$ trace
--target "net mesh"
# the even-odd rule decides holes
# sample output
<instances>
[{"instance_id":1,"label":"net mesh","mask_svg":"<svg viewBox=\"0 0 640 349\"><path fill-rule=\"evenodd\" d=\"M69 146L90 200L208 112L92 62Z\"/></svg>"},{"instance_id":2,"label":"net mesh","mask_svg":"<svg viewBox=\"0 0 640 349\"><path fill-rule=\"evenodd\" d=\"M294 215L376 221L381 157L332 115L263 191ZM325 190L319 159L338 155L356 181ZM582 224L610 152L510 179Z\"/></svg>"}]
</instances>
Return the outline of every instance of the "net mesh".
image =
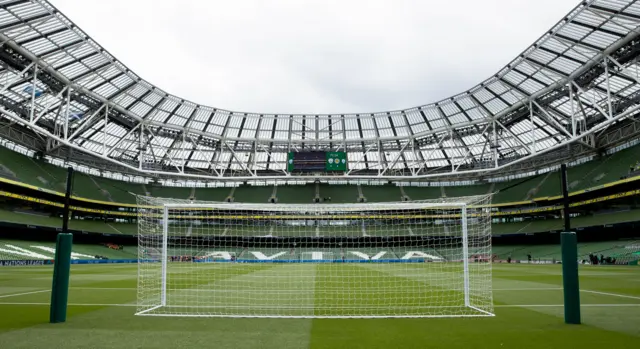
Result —
<instances>
[{"instance_id":1,"label":"net mesh","mask_svg":"<svg viewBox=\"0 0 640 349\"><path fill-rule=\"evenodd\" d=\"M253 317L403 317L492 316L490 196L477 196L418 201L370 204L249 204L207 202L138 196L139 247L138 298L137 315Z\"/></svg>"}]
</instances>

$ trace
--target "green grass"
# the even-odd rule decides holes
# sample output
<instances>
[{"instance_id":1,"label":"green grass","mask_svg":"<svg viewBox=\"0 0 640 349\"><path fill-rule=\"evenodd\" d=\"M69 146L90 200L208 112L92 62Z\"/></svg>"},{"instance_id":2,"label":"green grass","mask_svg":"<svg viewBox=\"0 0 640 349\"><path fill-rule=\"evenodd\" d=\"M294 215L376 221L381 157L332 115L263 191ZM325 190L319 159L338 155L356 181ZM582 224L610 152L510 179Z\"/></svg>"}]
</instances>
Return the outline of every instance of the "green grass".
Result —
<instances>
[{"instance_id":1,"label":"green grass","mask_svg":"<svg viewBox=\"0 0 640 349\"><path fill-rule=\"evenodd\" d=\"M563 321L561 268L557 265L515 265L495 264L493 268L495 317L475 318L343 319L248 319L152 317L136 316L136 265L76 265L72 267L67 323L48 324L51 277L51 267L1 267L0 279L0 348L11 348L284 348L591 348L635 348L640 340L640 267L580 266L583 325L565 325ZM395 303L408 304L453 301L458 295L433 287L438 282L420 276L434 276L433 266L411 265L403 272L419 270L426 273L401 274L391 265L279 265L203 264L194 269L192 264L174 263L170 269L170 302L185 302L184 296L192 296L204 303L213 302L239 304L253 295L252 304L270 304L274 307L284 304L307 305L334 312L337 306L372 304L380 305L384 298L395 297ZM295 277L304 282L297 282L299 292L285 295L269 294L268 289L281 286ZM206 295L208 290L231 290L218 299ZM351 277L337 283L334 276L339 272ZM233 292L244 285L255 287L254 291ZM422 298L430 292L441 298ZM189 289L200 289L194 296ZM412 287L402 292L402 286Z\"/></svg>"},{"instance_id":2,"label":"green grass","mask_svg":"<svg viewBox=\"0 0 640 349\"><path fill-rule=\"evenodd\" d=\"M233 315L318 316L378 316L419 315L427 311L434 314L441 315L452 312L469 315L479 315L478 310L464 309L464 296L460 291L463 287L463 278L455 278L463 272L461 263L369 264L326 264L320 265L303 263L279 264L247 264L171 263L168 272L168 287L167 307L154 310L151 314L197 313L215 315ZM160 266L157 262L145 266L140 274L144 283L157 283ZM150 305L158 305L158 294L156 290L151 290L143 295ZM442 278L452 280L445 288L437 284ZM194 303L195 298L204 307L196 310Z\"/></svg>"}]
</instances>

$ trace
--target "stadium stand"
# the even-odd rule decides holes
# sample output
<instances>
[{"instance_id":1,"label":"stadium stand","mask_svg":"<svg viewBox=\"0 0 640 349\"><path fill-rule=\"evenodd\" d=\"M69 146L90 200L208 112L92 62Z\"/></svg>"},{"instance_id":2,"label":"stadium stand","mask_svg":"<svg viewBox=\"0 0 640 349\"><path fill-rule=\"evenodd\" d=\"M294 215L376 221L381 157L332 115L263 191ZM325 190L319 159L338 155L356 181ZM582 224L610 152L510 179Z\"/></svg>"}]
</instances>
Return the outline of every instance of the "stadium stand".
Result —
<instances>
[{"instance_id":1,"label":"stadium stand","mask_svg":"<svg viewBox=\"0 0 640 349\"><path fill-rule=\"evenodd\" d=\"M94 177L81 173L76 173L74 176L74 195L85 198L96 200L114 202L108 190L102 189L94 179Z\"/></svg>"},{"instance_id":2,"label":"stadium stand","mask_svg":"<svg viewBox=\"0 0 640 349\"><path fill-rule=\"evenodd\" d=\"M0 259L26 259L24 253L31 253L30 259L53 259L55 248L55 243L49 242L12 240L0 240ZM133 259L137 258L137 248L134 246L125 246L120 249L111 248L107 245L74 244L72 252L77 255L72 255L72 259ZM13 253L10 251L16 251Z\"/></svg>"},{"instance_id":3,"label":"stadium stand","mask_svg":"<svg viewBox=\"0 0 640 349\"><path fill-rule=\"evenodd\" d=\"M445 261L445 255L452 259L461 258L453 255L449 251L423 247L415 248L380 247L376 248L336 248L332 249L268 248L210 248L205 247L191 250L186 255L191 256L205 256L217 251L226 251L240 259L261 259L268 258L281 260L288 259L307 259L320 258L312 252L321 252L323 259L348 260L356 260L370 258L386 259L391 258L401 258L409 256L413 258L424 258L421 253L433 256L435 260L441 259ZM556 244L546 245L525 245L495 246L493 251L497 261L505 261L510 257L513 262L527 261L530 254L533 262L546 262L559 261L561 257L560 245ZM640 259L640 241L626 240L617 241L582 243L578 244L578 254L580 259L588 260L589 254L601 255L614 258L618 261L625 262ZM24 253L30 254L29 259L49 259L53 258L55 244L51 242L11 240L0 240L0 259L19 259L25 257ZM73 244L74 259L137 259L137 251L136 246L125 246L110 244L97 245L83 244ZM181 247L168 249L169 256L184 255L185 249ZM155 251L147 251L149 255ZM420 252L412 255L411 252Z\"/></svg>"},{"instance_id":4,"label":"stadium stand","mask_svg":"<svg viewBox=\"0 0 640 349\"><path fill-rule=\"evenodd\" d=\"M69 223L69 229L74 230L91 232L115 234L124 234L133 235L137 234L137 224L119 223L106 223L102 221L88 220L80 220L72 219ZM57 217L52 217L36 213L16 212L5 210L0 210L0 220L4 222L25 224L29 225L47 227L59 228L62 224L62 219Z\"/></svg>"},{"instance_id":5,"label":"stadium stand","mask_svg":"<svg viewBox=\"0 0 640 349\"><path fill-rule=\"evenodd\" d=\"M489 193L490 186L485 184L480 185L462 186L449 186L443 187L444 192L446 197L455 197L475 195L484 195Z\"/></svg>"},{"instance_id":6,"label":"stadium stand","mask_svg":"<svg viewBox=\"0 0 640 349\"><path fill-rule=\"evenodd\" d=\"M341 185L319 184L319 192L318 194L321 200L328 199L330 198L331 203L356 203L359 195L358 187L354 185Z\"/></svg>"},{"instance_id":7,"label":"stadium stand","mask_svg":"<svg viewBox=\"0 0 640 349\"><path fill-rule=\"evenodd\" d=\"M404 186L403 189L407 196L412 200L433 199L442 197L442 195L440 187L430 186L429 187L425 186Z\"/></svg>"},{"instance_id":8,"label":"stadium stand","mask_svg":"<svg viewBox=\"0 0 640 349\"><path fill-rule=\"evenodd\" d=\"M535 177L531 177L496 183L495 188L495 193L492 200L493 203L501 204L505 203L526 201L532 188L534 188L541 180L538 175Z\"/></svg>"},{"instance_id":9,"label":"stadium stand","mask_svg":"<svg viewBox=\"0 0 640 349\"><path fill-rule=\"evenodd\" d=\"M532 233L551 231L559 231L563 229L563 219L559 218L554 219L538 220L533 220L509 223L496 223L492 224L492 231L493 235ZM586 215L573 218L571 223L573 228L581 228L637 221L640 216L640 209L628 210L614 211L605 213L601 213L593 215Z\"/></svg>"},{"instance_id":10,"label":"stadium stand","mask_svg":"<svg viewBox=\"0 0 640 349\"><path fill-rule=\"evenodd\" d=\"M234 189L234 202L261 203L267 203L272 195L274 186L260 186L246 185L242 185Z\"/></svg>"},{"instance_id":11,"label":"stadium stand","mask_svg":"<svg viewBox=\"0 0 640 349\"><path fill-rule=\"evenodd\" d=\"M348 203L357 202L360 193L370 202L399 201L403 192L411 199L416 200L484 194L494 190L493 203L502 204L560 195L559 182L559 170L534 176L489 184L483 184L460 186L417 186L411 185L400 188L393 185L361 185L359 190L356 185L340 185L314 184L277 186L276 195L280 203L312 203L317 194L320 198L331 197L334 203ZM233 193L235 202L267 202L273 193L273 187L269 186L264 187L245 185L235 188L199 188L175 187L127 182L81 173L75 175L74 195L88 199L118 203L135 204L135 198L132 194L149 194L153 196L186 199L194 197L200 200L223 201ZM631 169L640 159L640 144L573 167L568 168L569 186L572 191L586 189L626 177ZM64 169L41 160L31 158L0 146L0 176L12 180L46 189L63 192L67 173Z\"/></svg>"},{"instance_id":12,"label":"stadium stand","mask_svg":"<svg viewBox=\"0 0 640 349\"><path fill-rule=\"evenodd\" d=\"M171 187L156 185L150 185L146 186L150 189L151 196L157 197L170 198L185 199L189 199L191 194L191 188L179 187Z\"/></svg>"},{"instance_id":13,"label":"stadium stand","mask_svg":"<svg viewBox=\"0 0 640 349\"><path fill-rule=\"evenodd\" d=\"M64 173L64 169L42 162L38 162L34 159L8 149L0 146L0 162L5 170L3 174L13 175L7 179L18 181L38 187L56 191L64 191L65 186L64 177L57 178L55 174L60 172Z\"/></svg>"},{"instance_id":14,"label":"stadium stand","mask_svg":"<svg viewBox=\"0 0 640 349\"><path fill-rule=\"evenodd\" d=\"M364 197L366 198L367 202L383 202L402 201L402 193L397 185L362 185L361 188Z\"/></svg>"},{"instance_id":15,"label":"stadium stand","mask_svg":"<svg viewBox=\"0 0 640 349\"><path fill-rule=\"evenodd\" d=\"M555 170L534 176L501 182L459 186L426 186L386 184L382 185L346 185L315 183L292 185L266 186L242 185L235 187L199 187L195 188L162 186L156 183L136 183L117 180L76 172L73 192L76 197L113 203L136 204L135 194L212 201L224 201L230 197L235 202L266 203L275 197L279 203L312 203L317 197L321 202L330 198L332 203L356 203L362 197L368 202L385 202L402 200L403 195L414 200L485 194L494 191L493 204L515 205L519 202L559 195L559 171ZM421 235L420 226L404 226L401 231L390 232L386 227L373 225L327 226L294 226L290 225L244 226L217 226L189 223L188 228L179 230L182 235L199 235L205 232L210 235L229 236L275 237L298 236L355 236ZM573 191L591 188L627 177L640 158L640 146L635 146L568 168L569 187ZM0 176L7 179L63 193L66 176L66 169L0 147ZM546 214L546 218L533 220L526 217L521 222L492 223L492 232L494 236L517 234L529 234L563 230L563 220ZM640 209L600 209L594 214L585 214L572 218L572 227L577 229L638 221ZM0 221L27 225L59 228L62 219L30 209L28 205L23 208L0 209ZM117 223L112 219L70 219L70 230L108 234L137 235L137 224ZM554 245L516 246L495 246L495 252L500 258L510 255L515 259L524 260L529 252L537 259L551 260L560 257L558 247ZM591 252L617 256L621 262L639 260L638 251L629 249L627 245L615 242L580 244L581 257ZM343 250L330 251L334 257L345 255ZM391 251L397 256L407 251ZM296 257L301 258L300 251L295 251ZM238 250L238 256L247 251ZM107 257L116 255L103 253ZM91 249L83 249L92 253Z\"/></svg>"},{"instance_id":16,"label":"stadium stand","mask_svg":"<svg viewBox=\"0 0 640 349\"><path fill-rule=\"evenodd\" d=\"M297 259L297 254L295 249L275 248L259 248L261 249L250 250L252 251L247 250L242 253L240 258L248 260L252 260L261 259L255 255L259 253L261 254L275 260Z\"/></svg>"},{"instance_id":17,"label":"stadium stand","mask_svg":"<svg viewBox=\"0 0 640 349\"><path fill-rule=\"evenodd\" d=\"M224 201L228 197L231 191L231 188L225 187L217 187L215 188L196 188L194 193L195 199L199 200L208 201L219 201L217 202Z\"/></svg>"},{"instance_id":18,"label":"stadium stand","mask_svg":"<svg viewBox=\"0 0 640 349\"><path fill-rule=\"evenodd\" d=\"M316 192L315 185L311 184L306 184L304 185L295 185L277 186L277 190L276 195L279 203L311 203L316 196Z\"/></svg>"},{"instance_id":19,"label":"stadium stand","mask_svg":"<svg viewBox=\"0 0 640 349\"><path fill-rule=\"evenodd\" d=\"M312 236L316 235L321 236L334 235L353 236L400 235L420 235L420 228L405 227L406 231L399 231L389 232L387 228L383 226L368 225L362 226L353 225L347 226L297 226L285 225L264 227L240 225L236 227L220 227L220 230L216 230L215 226L206 226L207 234L220 235L233 235L264 236L270 234L274 236L298 236L303 235ZM533 233L562 230L564 220L557 218L551 219L504 223L492 223L492 235L499 235ZM572 227L581 228L637 221L637 217L640 217L640 209L611 212L577 217L572 219ZM99 220L85 220L71 219L69 227L73 230L102 233L136 235L137 231L137 224L106 222ZM6 210L0 210L0 221L6 222L41 226L46 227L61 227L61 219L34 212L17 212ZM193 226L193 234L197 234L199 229L205 229L198 226Z\"/></svg>"},{"instance_id":20,"label":"stadium stand","mask_svg":"<svg viewBox=\"0 0 640 349\"><path fill-rule=\"evenodd\" d=\"M557 261L561 260L561 252L559 244L549 244L545 245L522 245L500 246L494 246L493 251L499 260L505 260L509 257L515 261L523 261L528 260L528 255L532 255L532 261ZM588 260L589 254L603 255L607 257L626 257L630 260L634 258L640 258L636 255L640 250L640 241L626 240L622 241L592 242L578 244L578 257L583 260Z\"/></svg>"}]
</instances>

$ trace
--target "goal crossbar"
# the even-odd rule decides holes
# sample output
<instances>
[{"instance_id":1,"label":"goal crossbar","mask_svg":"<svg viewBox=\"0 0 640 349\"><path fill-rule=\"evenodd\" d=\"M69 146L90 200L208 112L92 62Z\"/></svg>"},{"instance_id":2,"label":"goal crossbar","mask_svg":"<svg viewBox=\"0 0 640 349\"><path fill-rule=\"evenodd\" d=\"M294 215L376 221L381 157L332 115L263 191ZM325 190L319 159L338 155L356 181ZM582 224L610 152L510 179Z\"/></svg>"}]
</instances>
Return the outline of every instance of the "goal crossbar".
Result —
<instances>
[{"instance_id":1,"label":"goal crossbar","mask_svg":"<svg viewBox=\"0 0 640 349\"><path fill-rule=\"evenodd\" d=\"M464 202L434 202L427 205L424 203L400 202L374 203L365 203L343 204L339 203L333 204L268 204L232 203L219 202L203 204L194 202L192 203L164 203L162 206L169 209L228 209L234 208L238 210L273 211L317 211L320 206L323 211L330 211L334 210L345 211L360 211L364 210L369 211L406 210L419 209L461 209L465 208L469 205Z\"/></svg>"}]
</instances>

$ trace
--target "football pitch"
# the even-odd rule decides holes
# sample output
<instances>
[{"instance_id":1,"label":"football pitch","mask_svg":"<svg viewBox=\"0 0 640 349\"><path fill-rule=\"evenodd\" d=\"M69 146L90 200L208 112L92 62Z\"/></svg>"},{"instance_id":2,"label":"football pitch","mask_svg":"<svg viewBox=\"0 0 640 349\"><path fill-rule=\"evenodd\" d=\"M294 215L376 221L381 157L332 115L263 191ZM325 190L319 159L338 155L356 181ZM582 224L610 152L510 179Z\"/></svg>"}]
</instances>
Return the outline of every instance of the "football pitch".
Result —
<instances>
[{"instance_id":1,"label":"football pitch","mask_svg":"<svg viewBox=\"0 0 640 349\"><path fill-rule=\"evenodd\" d=\"M428 315L443 316L454 314L464 316L490 316L489 265L482 263L472 265L479 271L469 276L471 286L470 301L475 307L465 307L463 263L251 263L168 263L166 305L160 308L161 263L147 263L139 275L144 275L143 284L149 285L139 293L145 306L137 309L147 315L170 314L179 314L191 316L221 316L225 315L287 317L399 317Z\"/></svg>"},{"instance_id":2,"label":"football pitch","mask_svg":"<svg viewBox=\"0 0 640 349\"><path fill-rule=\"evenodd\" d=\"M640 267L606 266L580 266L580 279L583 325L564 325L563 320L561 269L559 265L517 265L493 264L493 280L495 317L457 318L359 319L269 319L157 317L135 316L137 267L133 265L76 265L72 267L67 323L48 324L52 267L3 267L0 272L0 348L348 348L602 348L634 348L640 340ZM400 275L395 270L372 270L364 283L356 277L363 272L353 269L348 274L354 276L353 285L333 284L327 274L337 269L324 265L215 266L221 270L198 271L197 278L172 278L172 272L180 273L180 268L169 272L169 304L173 301L179 306L188 297L196 297L201 305L223 306L227 303L246 306L282 308L286 304L334 311L338 306L348 313L349 307L380 307L384 298L397 296L396 303L410 308L426 302L415 300L425 295L408 286L420 283L429 287L429 282L414 274ZM259 286L293 272L302 276L296 292L266 292L259 298ZM439 299L429 298L436 304L460 302L459 293L437 289ZM368 268L373 266L342 266L349 268ZM193 279L203 282L194 286ZM352 291L360 286L362 293ZM256 289L249 287L254 281ZM432 272L422 275L432 277Z\"/></svg>"}]
</instances>

